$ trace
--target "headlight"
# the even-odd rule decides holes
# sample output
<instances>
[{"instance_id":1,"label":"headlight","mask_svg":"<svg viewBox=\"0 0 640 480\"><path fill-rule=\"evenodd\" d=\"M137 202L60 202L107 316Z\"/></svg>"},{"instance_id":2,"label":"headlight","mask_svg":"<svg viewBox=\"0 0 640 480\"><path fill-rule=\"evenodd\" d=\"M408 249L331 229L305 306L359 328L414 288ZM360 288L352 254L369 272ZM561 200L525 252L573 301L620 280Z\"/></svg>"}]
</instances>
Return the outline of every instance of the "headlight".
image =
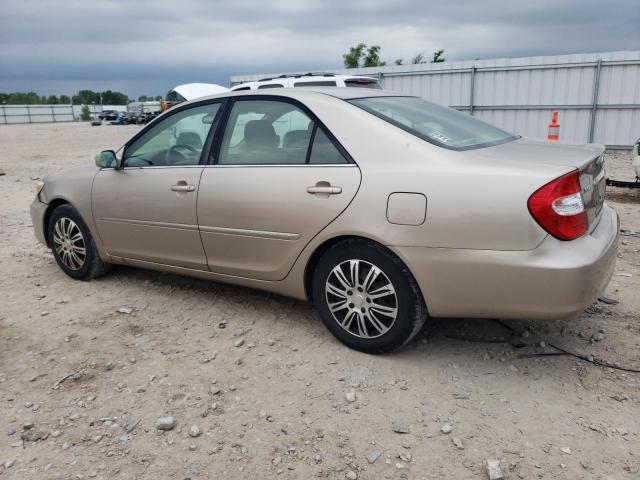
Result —
<instances>
[{"instance_id":1,"label":"headlight","mask_svg":"<svg viewBox=\"0 0 640 480\"><path fill-rule=\"evenodd\" d=\"M39 194L42 190L44 187L44 182L40 180L36 182L35 186L36 190L36 194Z\"/></svg>"}]
</instances>

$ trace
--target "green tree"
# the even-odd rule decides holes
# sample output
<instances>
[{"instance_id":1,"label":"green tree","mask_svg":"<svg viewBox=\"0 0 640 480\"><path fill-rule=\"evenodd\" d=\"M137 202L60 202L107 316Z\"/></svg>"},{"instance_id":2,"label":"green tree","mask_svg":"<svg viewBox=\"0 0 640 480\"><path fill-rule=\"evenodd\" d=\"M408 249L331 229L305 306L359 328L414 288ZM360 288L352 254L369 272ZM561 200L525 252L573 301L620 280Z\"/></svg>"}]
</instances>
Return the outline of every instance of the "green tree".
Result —
<instances>
[{"instance_id":1,"label":"green tree","mask_svg":"<svg viewBox=\"0 0 640 480\"><path fill-rule=\"evenodd\" d=\"M155 96L154 99L155 101L159 101L163 100L163 97L159 95L157 96Z\"/></svg>"},{"instance_id":2,"label":"green tree","mask_svg":"<svg viewBox=\"0 0 640 480\"><path fill-rule=\"evenodd\" d=\"M363 57L366 48L366 44L360 43L355 46L350 47L349 53L343 54L343 61L346 68L355 68L359 67L361 58Z\"/></svg>"},{"instance_id":3,"label":"green tree","mask_svg":"<svg viewBox=\"0 0 640 480\"><path fill-rule=\"evenodd\" d=\"M46 103L49 104L58 104L60 103L59 98L55 95L49 95L46 100Z\"/></svg>"},{"instance_id":4,"label":"green tree","mask_svg":"<svg viewBox=\"0 0 640 480\"><path fill-rule=\"evenodd\" d=\"M37 93L33 92L23 93L25 92L15 92L10 94L6 104L37 104L41 103L41 98Z\"/></svg>"},{"instance_id":5,"label":"green tree","mask_svg":"<svg viewBox=\"0 0 640 480\"><path fill-rule=\"evenodd\" d=\"M343 61L346 68L371 67L382 66L386 65L386 62L380 60L380 55L381 47L378 45L373 45L369 47L363 43L358 43L357 45L350 47L349 53L343 54Z\"/></svg>"},{"instance_id":6,"label":"green tree","mask_svg":"<svg viewBox=\"0 0 640 480\"><path fill-rule=\"evenodd\" d=\"M423 53L417 53L411 60L410 64L422 64L426 63L426 61Z\"/></svg>"},{"instance_id":7,"label":"green tree","mask_svg":"<svg viewBox=\"0 0 640 480\"><path fill-rule=\"evenodd\" d=\"M138 99L139 102L146 102L148 101L148 97L145 95L141 95L143 96L139 96Z\"/></svg>"},{"instance_id":8,"label":"green tree","mask_svg":"<svg viewBox=\"0 0 640 480\"><path fill-rule=\"evenodd\" d=\"M91 120L91 113L89 108L87 104L83 105L81 111L80 120L84 121L88 121Z\"/></svg>"},{"instance_id":9,"label":"green tree","mask_svg":"<svg viewBox=\"0 0 640 480\"><path fill-rule=\"evenodd\" d=\"M62 104L69 104L71 100L69 96L65 95L60 95L59 99L59 103Z\"/></svg>"},{"instance_id":10,"label":"green tree","mask_svg":"<svg viewBox=\"0 0 640 480\"><path fill-rule=\"evenodd\" d=\"M102 93L102 100L103 104L112 105L126 105L128 102L128 96L120 92L108 90L103 92Z\"/></svg>"},{"instance_id":11,"label":"green tree","mask_svg":"<svg viewBox=\"0 0 640 480\"><path fill-rule=\"evenodd\" d=\"M394 61L395 66L396 65L403 65L403 60L400 58L399 58Z\"/></svg>"},{"instance_id":12,"label":"green tree","mask_svg":"<svg viewBox=\"0 0 640 480\"><path fill-rule=\"evenodd\" d=\"M444 54L444 49L439 49L441 50L438 50L433 53L433 57L431 63L440 63L445 61Z\"/></svg>"},{"instance_id":13,"label":"green tree","mask_svg":"<svg viewBox=\"0 0 640 480\"><path fill-rule=\"evenodd\" d=\"M0 93L0 104L4 104L8 103L8 102L10 95L5 93Z\"/></svg>"},{"instance_id":14,"label":"green tree","mask_svg":"<svg viewBox=\"0 0 640 480\"><path fill-rule=\"evenodd\" d=\"M381 47L378 45L368 47L367 53L363 61L363 67L370 67L385 66L387 62L381 61L380 56Z\"/></svg>"},{"instance_id":15,"label":"green tree","mask_svg":"<svg viewBox=\"0 0 640 480\"><path fill-rule=\"evenodd\" d=\"M80 105L78 104L83 104L87 105L95 103L95 104L99 104L100 101L99 94L93 91L89 90L80 90L77 95L73 95L73 104Z\"/></svg>"}]
</instances>

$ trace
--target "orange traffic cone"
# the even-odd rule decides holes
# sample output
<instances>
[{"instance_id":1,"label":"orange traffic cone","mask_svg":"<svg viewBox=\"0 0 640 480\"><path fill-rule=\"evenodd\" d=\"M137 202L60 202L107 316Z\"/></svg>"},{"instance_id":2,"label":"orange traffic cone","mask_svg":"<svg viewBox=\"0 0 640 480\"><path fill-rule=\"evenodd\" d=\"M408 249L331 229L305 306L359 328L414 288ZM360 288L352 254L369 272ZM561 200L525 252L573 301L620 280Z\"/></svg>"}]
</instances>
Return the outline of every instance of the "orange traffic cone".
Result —
<instances>
[{"instance_id":1,"label":"orange traffic cone","mask_svg":"<svg viewBox=\"0 0 640 480\"><path fill-rule=\"evenodd\" d=\"M558 122L558 112L554 111L552 116L552 120L549 125L548 136L549 141L559 141L560 125Z\"/></svg>"}]
</instances>

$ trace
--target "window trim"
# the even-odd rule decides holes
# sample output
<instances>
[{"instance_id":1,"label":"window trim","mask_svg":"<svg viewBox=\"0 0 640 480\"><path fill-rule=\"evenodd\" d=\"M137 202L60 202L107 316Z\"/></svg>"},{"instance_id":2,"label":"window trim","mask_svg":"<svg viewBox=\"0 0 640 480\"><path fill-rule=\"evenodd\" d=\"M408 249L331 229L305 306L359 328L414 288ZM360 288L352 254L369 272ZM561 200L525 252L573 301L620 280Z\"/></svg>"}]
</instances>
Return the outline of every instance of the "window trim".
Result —
<instances>
[{"instance_id":1,"label":"window trim","mask_svg":"<svg viewBox=\"0 0 640 480\"><path fill-rule=\"evenodd\" d=\"M295 99L278 95L256 94L252 95L244 95L237 97L228 97L226 103L223 107L223 111L218 121L215 138L207 155L205 165L220 167L227 167L231 166L236 167L265 167L282 166L286 167L295 166L340 166L357 165L353 158L348 152L340 143L331 132L306 105ZM303 164L219 164L219 159L222 142L228 123L231 111L236 102L253 101L262 101L277 101L291 104L299 109L307 115L314 124L314 131L312 137L315 137L315 130L320 127L334 146L347 161L343 164L309 164L312 143L308 144L306 162Z\"/></svg>"},{"instance_id":2,"label":"window trim","mask_svg":"<svg viewBox=\"0 0 640 480\"><path fill-rule=\"evenodd\" d=\"M157 117L131 138L121 147L122 153L122 169L133 168L139 169L144 168L179 168L201 166L205 165L212 139L220 128L223 111L228 100L228 98L198 101L174 107ZM212 124L207 134L201 153L198 164L190 165L158 165L128 166L124 165L127 151L136 141L161 122L183 111L204 106L213 105L216 104L221 104L215 116Z\"/></svg>"}]
</instances>

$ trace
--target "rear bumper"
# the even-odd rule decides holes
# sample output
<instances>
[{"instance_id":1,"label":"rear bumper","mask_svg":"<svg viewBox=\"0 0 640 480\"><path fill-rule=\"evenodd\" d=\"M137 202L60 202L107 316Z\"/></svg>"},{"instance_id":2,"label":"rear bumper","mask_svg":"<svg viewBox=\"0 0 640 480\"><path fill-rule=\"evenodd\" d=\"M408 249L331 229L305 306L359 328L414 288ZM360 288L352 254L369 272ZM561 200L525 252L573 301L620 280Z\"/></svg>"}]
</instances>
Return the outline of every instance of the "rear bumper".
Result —
<instances>
[{"instance_id":1,"label":"rear bumper","mask_svg":"<svg viewBox=\"0 0 640 480\"><path fill-rule=\"evenodd\" d=\"M503 318L524 319L550 319L568 317L581 312L598 298L606 287L614 271L619 233L619 220L615 211L605 204L598 226L590 234L569 242L563 242L549 236L533 251L507 251L406 247L391 247L411 269L423 293L430 316L437 317Z\"/></svg>"},{"instance_id":2,"label":"rear bumper","mask_svg":"<svg viewBox=\"0 0 640 480\"><path fill-rule=\"evenodd\" d=\"M37 195L30 207L30 213L34 230L35 236L38 241L46 246L47 244L44 233L44 221L45 215L48 205L44 203L39 200Z\"/></svg>"}]
</instances>

